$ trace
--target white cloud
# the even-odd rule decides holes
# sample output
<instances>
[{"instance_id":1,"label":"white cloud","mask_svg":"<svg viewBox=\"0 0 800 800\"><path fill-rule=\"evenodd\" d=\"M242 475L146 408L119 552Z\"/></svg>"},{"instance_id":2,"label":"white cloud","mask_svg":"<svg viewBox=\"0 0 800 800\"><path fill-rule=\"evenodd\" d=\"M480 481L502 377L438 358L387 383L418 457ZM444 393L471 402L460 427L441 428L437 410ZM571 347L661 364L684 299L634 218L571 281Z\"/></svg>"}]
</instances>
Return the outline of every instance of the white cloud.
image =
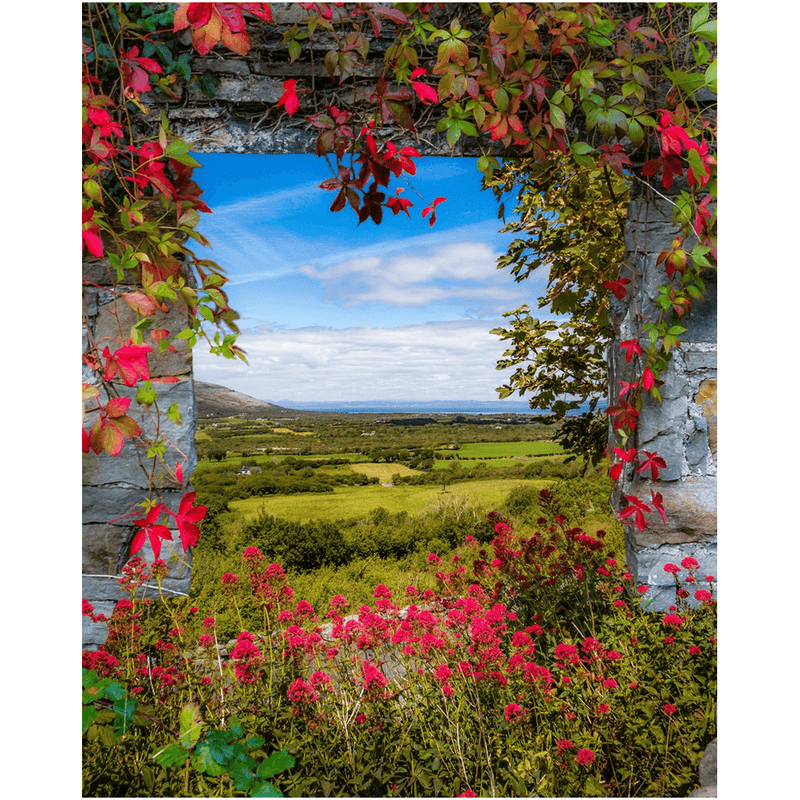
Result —
<instances>
[{"instance_id":1,"label":"white cloud","mask_svg":"<svg viewBox=\"0 0 800 800\"><path fill-rule=\"evenodd\" d=\"M423 307L434 301L453 301L465 304L494 302L509 303L518 294L508 283L507 276L499 275L495 267L498 254L486 241L458 241L440 244L416 251L389 252L385 255L367 255L350 257L328 266L303 265L298 268L301 273L322 283L326 290L327 298L337 300L347 306L354 306L366 303L385 303L392 306Z\"/></svg>"},{"instance_id":2,"label":"white cloud","mask_svg":"<svg viewBox=\"0 0 800 800\"><path fill-rule=\"evenodd\" d=\"M310 327L288 330L266 326L242 333L238 343L247 351L249 365L212 356L202 352L195 352L195 378L221 384L263 400L432 400L460 399L489 400L498 397L494 390L505 378L494 368L503 351L503 343L488 331L498 322L484 321L435 322L405 326L337 329Z\"/></svg>"}]
</instances>

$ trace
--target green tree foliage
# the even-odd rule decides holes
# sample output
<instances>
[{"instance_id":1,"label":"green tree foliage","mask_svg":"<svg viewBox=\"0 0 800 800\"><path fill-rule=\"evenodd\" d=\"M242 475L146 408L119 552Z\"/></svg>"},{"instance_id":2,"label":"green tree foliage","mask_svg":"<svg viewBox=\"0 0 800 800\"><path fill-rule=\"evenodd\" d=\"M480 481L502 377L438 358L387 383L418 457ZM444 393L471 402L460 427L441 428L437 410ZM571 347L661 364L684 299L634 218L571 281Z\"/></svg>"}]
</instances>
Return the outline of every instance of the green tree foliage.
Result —
<instances>
[{"instance_id":1,"label":"green tree foliage","mask_svg":"<svg viewBox=\"0 0 800 800\"><path fill-rule=\"evenodd\" d=\"M511 320L508 328L496 328L492 332L509 345L497 369L516 367L507 384L497 389L501 397L530 393L530 407L551 412L549 419L563 421L556 440L572 453L584 456L584 466L600 463L608 427L597 407L599 400L607 395L606 350L612 334L608 318L608 292L602 285L618 276L624 255L624 220L631 193L626 179L603 166L575 164L575 160L559 154L549 155L546 168L530 159L514 159L484 178L484 186L490 188L501 202L500 215L505 216L505 195L514 195L514 217L502 231L522 234L510 244L507 254L498 259L498 268L508 268L519 283L535 273L548 275L545 293L538 299L538 306L564 319L560 322L536 318L527 304L503 315ZM588 413L566 416L587 402L591 405Z\"/></svg>"}]
</instances>

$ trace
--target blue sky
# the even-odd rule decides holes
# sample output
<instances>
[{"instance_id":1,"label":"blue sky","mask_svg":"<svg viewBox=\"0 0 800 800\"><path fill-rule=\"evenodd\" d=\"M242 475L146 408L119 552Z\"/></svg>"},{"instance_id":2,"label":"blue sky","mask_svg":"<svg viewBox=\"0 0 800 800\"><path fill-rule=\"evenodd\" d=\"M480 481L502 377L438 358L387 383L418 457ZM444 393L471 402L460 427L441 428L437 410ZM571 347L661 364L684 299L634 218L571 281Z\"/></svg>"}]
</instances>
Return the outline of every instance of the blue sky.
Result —
<instances>
[{"instance_id":1,"label":"blue sky","mask_svg":"<svg viewBox=\"0 0 800 800\"><path fill-rule=\"evenodd\" d=\"M211 241L214 250L198 249L226 269L230 280L227 289L231 306L241 314L239 344L247 351L249 364L211 356L199 344L195 351L195 375L200 380L218 383L267 401L354 400L493 400L505 374L494 367L505 348L488 330L503 323L501 314L526 302L535 307L542 278L516 284L507 270L496 270L496 258L504 252L513 235L501 234L494 195L480 191L480 178L473 159L419 158L418 171L402 195L413 202L410 218L387 211L379 227L369 220L359 226L353 209L329 212L335 193L318 188L330 174L326 162L315 156L195 155L203 167L194 174L213 213L201 215L200 231ZM448 199L438 206L435 227L420 216L423 208L440 195Z\"/></svg>"}]
</instances>

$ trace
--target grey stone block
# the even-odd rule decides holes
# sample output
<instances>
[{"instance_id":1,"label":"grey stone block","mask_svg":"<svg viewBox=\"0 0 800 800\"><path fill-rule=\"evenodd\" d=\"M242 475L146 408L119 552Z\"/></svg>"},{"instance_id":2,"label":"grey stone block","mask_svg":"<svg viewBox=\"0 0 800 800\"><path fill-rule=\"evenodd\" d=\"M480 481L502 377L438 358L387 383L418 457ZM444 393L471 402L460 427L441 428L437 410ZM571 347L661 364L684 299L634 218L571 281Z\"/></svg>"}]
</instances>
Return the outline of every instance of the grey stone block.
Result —
<instances>
[{"instance_id":1,"label":"grey stone block","mask_svg":"<svg viewBox=\"0 0 800 800\"><path fill-rule=\"evenodd\" d=\"M683 357L687 372L704 372L713 373L707 377L716 377L717 361L717 353L716 344L711 347L707 346L703 349L690 349L690 347L684 347Z\"/></svg>"},{"instance_id":2,"label":"grey stone block","mask_svg":"<svg viewBox=\"0 0 800 800\"><path fill-rule=\"evenodd\" d=\"M689 542L704 542L715 540L717 535L717 477L708 475L692 476L668 483L660 482L654 485L637 475L628 488L627 493L635 495L649 504L651 488L661 494L667 520L665 524L658 515L650 516L646 530L640 532L634 528L630 534L637 547L655 547L661 544L681 544Z\"/></svg>"},{"instance_id":3,"label":"grey stone block","mask_svg":"<svg viewBox=\"0 0 800 800\"><path fill-rule=\"evenodd\" d=\"M189 475L196 465L196 456L194 448L194 438L196 426L196 410L192 379L185 378L174 384L158 384L159 407L165 410L173 403L177 403L182 416L183 425L178 425L164 417L161 421L160 436L166 440L165 460L173 468L176 461L188 460ZM83 484L96 486L112 484L145 489L148 485L148 474L140 463L137 449L127 440L118 456L112 456L105 452L97 454L90 452L83 455ZM127 415L138 421L144 440L152 441L155 437L155 427L147 408L136 404L135 400L137 388L120 385L118 391L120 396L132 399ZM89 415L84 424L84 429L89 430L96 421L96 415ZM104 406L108 398L101 390L100 401Z\"/></svg>"}]
</instances>

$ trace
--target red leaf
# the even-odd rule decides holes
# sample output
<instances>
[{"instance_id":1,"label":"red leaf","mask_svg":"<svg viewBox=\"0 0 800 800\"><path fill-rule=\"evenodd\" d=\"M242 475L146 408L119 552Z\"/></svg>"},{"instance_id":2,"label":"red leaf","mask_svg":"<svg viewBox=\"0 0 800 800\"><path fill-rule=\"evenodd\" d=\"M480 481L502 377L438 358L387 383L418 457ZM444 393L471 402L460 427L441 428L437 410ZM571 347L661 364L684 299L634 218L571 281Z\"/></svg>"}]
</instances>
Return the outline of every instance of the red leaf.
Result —
<instances>
[{"instance_id":1,"label":"red leaf","mask_svg":"<svg viewBox=\"0 0 800 800\"><path fill-rule=\"evenodd\" d=\"M637 497L633 495L625 495L625 499L630 503L618 515L620 520L627 522L628 517L634 516L634 521L638 530L643 531L646 525L644 513L652 513L652 509Z\"/></svg>"},{"instance_id":2,"label":"red leaf","mask_svg":"<svg viewBox=\"0 0 800 800\"><path fill-rule=\"evenodd\" d=\"M626 340L621 342L619 346L625 350L626 363L630 363L634 355L642 355L642 350L637 340Z\"/></svg>"},{"instance_id":3,"label":"red leaf","mask_svg":"<svg viewBox=\"0 0 800 800\"><path fill-rule=\"evenodd\" d=\"M104 414L110 418L117 418L125 415L131 403L131 398L116 397L109 400L105 407Z\"/></svg>"},{"instance_id":4,"label":"red leaf","mask_svg":"<svg viewBox=\"0 0 800 800\"><path fill-rule=\"evenodd\" d=\"M211 18L213 7L211 3L197 3L189 3L185 13L186 20L194 28L199 28L205 26Z\"/></svg>"},{"instance_id":5,"label":"red leaf","mask_svg":"<svg viewBox=\"0 0 800 800\"><path fill-rule=\"evenodd\" d=\"M644 472L649 469L651 473L651 480L655 482L658 478L659 470L666 469L667 466L665 460L656 453L648 451L642 451L646 457L644 461L640 462L641 466L635 471L638 473Z\"/></svg>"},{"instance_id":6,"label":"red leaf","mask_svg":"<svg viewBox=\"0 0 800 800\"><path fill-rule=\"evenodd\" d=\"M124 300L136 311L143 316L152 316L155 312L155 306L151 298L140 292L130 292L123 294Z\"/></svg>"},{"instance_id":7,"label":"red leaf","mask_svg":"<svg viewBox=\"0 0 800 800\"><path fill-rule=\"evenodd\" d=\"M296 82L293 78L289 80L285 81L283 85L284 91L279 100L277 106L279 107L283 105L287 113L291 116L299 109L299 101L295 90Z\"/></svg>"},{"instance_id":8,"label":"red leaf","mask_svg":"<svg viewBox=\"0 0 800 800\"><path fill-rule=\"evenodd\" d=\"M644 388L648 391L652 388L655 382L655 377L653 372L649 366L647 366L644 371L642 379L642 384Z\"/></svg>"},{"instance_id":9,"label":"red leaf","mask_svg":"<svg viewBox=\"0 0 800 800\"><path fill-rule=\"evenodd\" d=\"M425 208L422 212L422 217L425 218L431 212L430 226L432 227L436 221L436 206L442 202L446 201L447 198L443 197L439 197L434 200L431 206Z\"/></svg>"},{"instance_id":10,"label":"red leaf","mask_svg":"<svg viewBox=\"0 0 800 800\"><path fill-rule=\"evenodd\" d=\"M182 499L177 514L174 514L182 545L184 552L190 547L195 546L199 538L199 530L196 524L204 518L207 512L207 507L203 506L193 506L195 496L195 492L189 492Z\"/></svg>"},{"instance_id":11,"label":"red leaf","mask_svg":"<svg viewBox=\"0 0 800 800\"><path fill-rule=\"evenodd\" d=\"M665 511L663 507L663 498L660 493L654 492L651 488L651 495L653 508L658 512L661 517L663 522L666 523L667 519Z\"/></svg>"},{"instance_id":12,"label":"red leaf","mask_svg":"<svg viewBox=\"0 0 800 800\"><path fill-rule=\"evenodd\" d=\"M273 16L269 4L265 3L243 3L241 5L243 10L265 21L269 22L273 21Z\"/></svg>"},{"instance_id":13,"label":"red leaf","mask_svg":"<svg viewBox=\"0 0 800 800\"><path fill-rule=\"evenodd\" d=\"M139 529L134 536L131 545L131 556L144 545L145 539L149 538L155 559L159 557L162 540L172 540L172 534L170 530L162 525L156 523L162 512L169 512L163 504L159 504L151 508L144 519L139 519L132 521Z\"/></svg>"},{"instance_id":14,"label":"red leaf","mask_svg":"<svg viewBox=\"0 0 800 800\"><path fill-rule=\"evenodd\" d=\"M239 6L241 4L229 3L217 3L216 6L218 12L223 21L228 27L232 33L238 33L245 30L246 24Z\"/></svg>"},{"instance_id":15,"label":"red leaf","mask_svg":"<svg viewBox=\"0 0 800 800\"><path fill-rule=\"evenodd\" d=\"M627 292L625 286L631 282L629 279L624 278L620 278L613 281L608 281L603 284L603 288L605 288L612 292L617 299L625 299Z\"/></svg>"}]
</instances>

